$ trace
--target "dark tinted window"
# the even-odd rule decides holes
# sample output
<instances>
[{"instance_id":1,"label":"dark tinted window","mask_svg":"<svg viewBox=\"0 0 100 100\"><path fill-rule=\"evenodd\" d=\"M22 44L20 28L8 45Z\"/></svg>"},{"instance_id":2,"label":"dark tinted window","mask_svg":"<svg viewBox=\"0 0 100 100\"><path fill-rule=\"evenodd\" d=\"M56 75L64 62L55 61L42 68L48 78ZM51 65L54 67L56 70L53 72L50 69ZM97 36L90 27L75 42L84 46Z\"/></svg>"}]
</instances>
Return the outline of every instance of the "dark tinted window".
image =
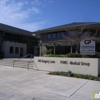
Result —
<instances>
[{"instance_id":1,"label":"dark tinted window","mask_svg":"<svg viewBox=\"0 0 100 100\"><path fill-rule=\"evenodd\" d=\"M48 39L51 39L51 34L48 34Z\"/></svg>"},{"instance_id":2,"label":"dark tinted window","mask_svg":"<svg viewBox=\"0 0 100 100\"><path fill-rule=\"evenodd\" d=\"M20 48L20 53L23 53L23 48Z\"/></svg>"},{"instance_id":3,"label":"dark tinted window","mask_svg":"<svg viewBox=\"0 0 100 100\"><path fill-rule=\"evenodd\" d=\"M10 49L10 53L13 53L13 47L11 45Z\"/></svg>"},{"instance_id":4,"label":"dark tinted window","mask_svg":"<svg viewBox=\"0 0 100 100\"><path fill-rule=\"evenodd\" d=\"M18 54L19 50L19 48L17 47L15 47L15 54Z\"/></svg>"},{"instance_id":5,"label":"dark tinted window","mask_svg":"<svg viewBox=\"0 0 100 100\"><path fill-rule=\"evenodd\" d=\"M57 38L60 38L61 37L61 33L57 33Z\"/></svg>"},{"instance_id":6,"label":"dark tinted window","mask_svg":"<svg viewBox=\"0 0 100 100\"><path fill-rule=\"evenodd\" d=\"M0 36L3 36L3 32L1 30L0 32Z\"/></svg>"},{"instance_id":7,"label":"dark tinted window","mask_svg":"<svg viewBox=\"0 0 100 100\"><path fill-rule=\"evenodd\" d=\"M53 38L56 38L56 33L53 33Z\"/></svg>"}]
</instances>

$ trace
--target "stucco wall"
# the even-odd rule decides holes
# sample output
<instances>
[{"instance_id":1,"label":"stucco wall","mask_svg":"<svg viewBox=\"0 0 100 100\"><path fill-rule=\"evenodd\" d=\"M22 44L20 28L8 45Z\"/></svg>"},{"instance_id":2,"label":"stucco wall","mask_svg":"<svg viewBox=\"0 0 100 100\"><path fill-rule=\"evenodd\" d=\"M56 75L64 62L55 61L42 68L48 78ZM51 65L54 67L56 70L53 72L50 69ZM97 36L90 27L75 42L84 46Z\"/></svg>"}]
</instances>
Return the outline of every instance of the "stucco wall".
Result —
<instances>
[{"instance_id":1,"label":"stucco wall","mask_svg":"<svg viewBox=\"0 0 100 100\"><path fill-rule=\"evenodd\" d=\"M3 44L2 50L4 54L4 57L9 58L7 57L12 58L19 58L20 56L20 48L23 48L23 56L27 55L26 54L27 49L27 45L22 43L12 42L8 41L4 41ZM19 49L19 51L17 55L15 52L15 47L18 47ZM9 52L10 48L10 46L12 46L14 50L13 49L13 53L11 53Z\"/></svg>"},{"instance_id":2,"label":"stucco wall","mask_svg":"<svg viewBox=\"0 0 100 100\"><path fill-rule=\"evenodd\" d=\"M34 57L34 61L36 65L38 68L38 69L48 71L66 71L70 70L75 73L88 74L96 76L98 76L98 65L99 67L98 63L98 59L94 58L95 59L91 58L61 58L47 57ZM100 73L100 68L99 71Z\"/></svg>"}]
</instances>

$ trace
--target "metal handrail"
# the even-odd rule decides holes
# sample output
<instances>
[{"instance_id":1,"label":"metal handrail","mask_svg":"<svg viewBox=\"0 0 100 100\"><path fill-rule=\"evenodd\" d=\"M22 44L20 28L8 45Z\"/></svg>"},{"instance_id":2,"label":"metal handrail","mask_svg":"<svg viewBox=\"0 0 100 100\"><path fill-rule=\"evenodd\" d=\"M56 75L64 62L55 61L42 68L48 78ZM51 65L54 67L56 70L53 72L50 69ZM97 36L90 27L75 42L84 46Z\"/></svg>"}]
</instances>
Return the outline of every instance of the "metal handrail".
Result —
<instances>
[{"instance_id":1,"label":"metal handrail","mask_svg":"<svg viewBox=\"0 0 100 100\"><path fill-rule=\"evenodd\" d=\"M26 57L30 55L32 56L32 54L28 54L18 59L19 60ZM13 60L16 61L18 60Z\"/></svg>"},{"instance_id":2,"label":"metal handrail","mask_svg":"<svg viewBox=\"0 0 100 100\"><path fill-rule=\"evenodd\" d=\"M23 58L24 58L30 55L32 58L32 54L28 54L22 57ZM20 59L21 59L21 58L20 57Z\"/></svg>"},{"instance_id":3,"label":"metal handrail","mask_svg":"<svg viewBox=\"0 0 100 100\"><path fill-rule=\"evenodd\" d=\"M24 56L18 59L18 60L14 60L13 63L13 67L14 69L14 65L15 61L17 61L21 60L21 59L26 57L30 55L32 58L32 54L28 54Z\"/></svg>"}]
</instances>

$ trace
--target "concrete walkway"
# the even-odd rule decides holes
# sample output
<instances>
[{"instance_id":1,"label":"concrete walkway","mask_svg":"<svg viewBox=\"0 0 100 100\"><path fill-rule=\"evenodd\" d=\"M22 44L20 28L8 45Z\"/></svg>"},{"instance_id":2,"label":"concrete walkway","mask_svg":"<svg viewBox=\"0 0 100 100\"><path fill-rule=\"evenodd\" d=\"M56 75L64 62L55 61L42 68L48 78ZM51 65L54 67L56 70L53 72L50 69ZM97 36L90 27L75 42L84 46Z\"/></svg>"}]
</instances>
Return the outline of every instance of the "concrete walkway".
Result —
<instances>
[{"instance_id":1,"label":"concrete walkway","mask_svg":"<svg viewBox=\"0 0 100 100\"><path fill-rule=\"evenodd\" d=\"M92 81L88 80L74 78L59 76L55 76L46 74L49 73L44 71L29 70L21 68L14 68L7 66L0 66L0 100L92 100L91 97L91 96L94 91L97 93L99 93L100 91L100 82L96 81Z\"/></svg>"}]
</instances>

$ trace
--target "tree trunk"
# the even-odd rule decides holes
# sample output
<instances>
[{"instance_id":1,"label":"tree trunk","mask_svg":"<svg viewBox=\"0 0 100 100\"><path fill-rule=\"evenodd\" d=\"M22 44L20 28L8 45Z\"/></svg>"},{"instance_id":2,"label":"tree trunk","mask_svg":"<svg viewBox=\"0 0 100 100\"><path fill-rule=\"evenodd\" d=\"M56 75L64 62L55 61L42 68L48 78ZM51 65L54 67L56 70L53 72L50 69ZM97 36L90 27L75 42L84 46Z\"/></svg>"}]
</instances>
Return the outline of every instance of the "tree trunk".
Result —
<instances>
[{"instance_id":1,"label":"tree trunk","mask_svg":"<svg viewBox=\"0 0 100 100\"><path fill-rule=\"evenodd\" d=\"M76 44L76 53L78 53L78 44Z\"/></svg>"},{"instance_id":2,"label":"tree trunk","mask_svg":"<svg viewBox=\"0 0 100 100\"><path fill-rule=\"evenodd\" d=\"M54 56L55 54L55 44L54 46Z\"/></svg>"},{"instance_id":3,"label":"tree trunk","mask_svg":"<svg viewBox=\"0 0 100 100\"><path fill-rule=\"evenodd\" d=\"M70 54L71 53L73 53L72 50L73 49L71 44Z\"/></svg>"}]
</instances>

